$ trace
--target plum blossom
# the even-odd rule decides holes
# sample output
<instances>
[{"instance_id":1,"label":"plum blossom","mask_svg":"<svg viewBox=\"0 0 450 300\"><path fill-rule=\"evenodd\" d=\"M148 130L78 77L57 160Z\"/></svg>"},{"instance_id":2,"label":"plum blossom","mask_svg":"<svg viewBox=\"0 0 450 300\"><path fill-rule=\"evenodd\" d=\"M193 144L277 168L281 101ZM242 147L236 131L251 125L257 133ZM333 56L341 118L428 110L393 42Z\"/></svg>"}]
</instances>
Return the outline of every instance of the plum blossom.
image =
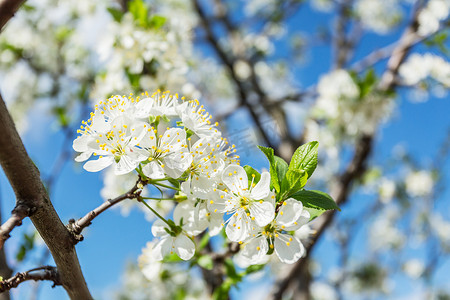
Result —
<instances>
[{"instance_id":1,"label":"plum blossom","mask_svg":"<svg viewBox=\"0 0 450 300\"><path fill-rule=\"evenodd\" d=\"M116 117L110 124L106 124L105 119L100 116L95 115L90 120L93 122L85 126L83 133L73 143L73 147L75 151L82 152L75 160L80 162L87 160L91 155L100 157L96 160L90 160L83 165L84 169L90 172L97 172L111 165L114 165L115 174L120 175L128 173L135 169L144 158L138 151L137 145L141 140L145 133L144 129L147 125L142 122L134 120L125 115Z\"/></svg>"},{"instance_id":2,"label":"plum blossom","mask_svg":"<svg viewBox=\"0 0 450 300\"><path fill-rule=\"evenodd\" d=\"M294 199L290 198L283 201L275 219L269 224L264 227L254 230L250 239L243 244L242 256L246 258L251 264L255 264L260 263L270 248L275 250L274 251L282 263L292 264L304 255L305 250L300 240L294 235L289 234L288 232L298 230L309 221L310 217L309 211L303 210L303 203Z\"/></svg>"},{"instance_id":3,"label":"plum blossom","mask_svg":"<svg viewBox=\"0 0 450 300\"><path fill-rule=\"evenodd\" d=\"M190 100L184 102L176 107L176 110L184 126L192 131L200 137L210 136L214 136L221 135L217 128L212 125L210 120L212 117L206 110L203 105L200 105L198 100ZM215 126L219 125L216 122Z\"/></svg>"},{"instance_id":4,"label":"plum blossom","mask_svg":"<svg viewBox=\"0 0 450 300\"><path fill-rule=\"evenodd\" d=\"M230 240L238 242L245 240L250 233L253 222L260 226L265 226L273 220L275 213L275 207L274 203L275 197L270 190L270 176L268 172L262 172L260 181L255 185L253 182L249 188L247 175L243 167L236 165L230 165L223 171L222 180L226 187L224 190L218 190L218 197L214 200L210 200L208 207L209 210L215 212L225 212L233 215L228 220L226 228L226 234Z\"/></svg>"},{"instance_id":5,"label":"plum blossom","mask_svg":"<svg viewBox=\"0 0 450 300\"><path fill-rule=\"evenodd\" d=\"M148 162L142 168L143 173L148 177L154 179L160 179L165 177L165 174L173 178L177 178L181 176L191 163L192 158L187 149L186 140L186 132L179 128L171 128L165 131L163 135L158 135L158 130L153 127L150 127L141 141L139 145L140 148L139 153L144 156L145 156Z\"/></svg>"},{"instance_id":6,"label":"plum blossom","mask_svg":"<svg viewBox=\"0 0 450 300\"><path fill-rule=\"evenodd\" d=\"M189 238L184 230L180 230L179 232L173 232L171 228L165 223L161 219L154 222L152 229L152 234L156 237L162 238L157 243L152 250L153 252L153 257L156 261L160 261L166 256L170 254L176 253L180 258L184 260L188 260L192 258L195 252L195 245L193 241Z\"/></svg>"}]
</instances>

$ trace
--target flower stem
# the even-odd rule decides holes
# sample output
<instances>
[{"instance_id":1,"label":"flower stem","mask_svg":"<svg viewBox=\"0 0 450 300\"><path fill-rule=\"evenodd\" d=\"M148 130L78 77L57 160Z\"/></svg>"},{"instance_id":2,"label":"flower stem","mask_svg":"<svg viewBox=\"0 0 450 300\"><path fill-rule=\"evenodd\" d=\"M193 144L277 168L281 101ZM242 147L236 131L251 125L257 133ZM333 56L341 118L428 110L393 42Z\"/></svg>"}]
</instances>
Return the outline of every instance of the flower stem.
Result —
<instances>
[{"instance_id":1,"label":"flower stem","mask_svg":"<svg viewBox=\"0 0 450 300\"><path fill-rule=\"evenodd\" d=\"M160 201L165 200L171 200L176 201L176 199L174 198L163 198L147 197L141 197L142 199L155 200L162 200Z\"/></svg>"},{"instance_id":2,"label":"flower stem","mask_svg":"<svg viewBox=\"0 0 450 300\"><path fill-rule=\"evenodd\" d=\"M170 228L172 227L170 223L163 217L157 212L149 205L144 201L143 197L139 197L140 202L141 202L148 208L159 218L166 223L169 227Z\"/></svg>"},{"instance_id":3,"label":"flower stem","mask_svg":"<svg viewBox=\"0 0 450 300\"><path fill-rule=\"evenodd\" d=\"M151 182L151 184L156 185L170 189L176 190L177 191L181 191L180 189L172 186L167 185L157 182Z\"/></svg>"}]
</instances>

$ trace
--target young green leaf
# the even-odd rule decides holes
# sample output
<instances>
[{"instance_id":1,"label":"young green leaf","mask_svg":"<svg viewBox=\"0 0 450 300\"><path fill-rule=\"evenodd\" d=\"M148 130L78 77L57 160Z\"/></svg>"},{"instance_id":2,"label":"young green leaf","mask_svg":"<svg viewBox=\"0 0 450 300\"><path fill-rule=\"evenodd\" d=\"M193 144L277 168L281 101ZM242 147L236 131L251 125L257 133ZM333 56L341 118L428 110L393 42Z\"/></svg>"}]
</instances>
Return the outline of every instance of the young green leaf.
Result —
<instances>
[{"instance_id":1,"label":"young green leaf","mask_svg":"<svg viewBox=\"0 0 450 300\"><path fill-rule=\"evenodd\" d=\"M128 7L130 12L133 16L134 20L137 21L140 26L146 28L148 23L148 9L146 5L143 0L133 0L129 2L128 3Z\"/></svg>"},{"instance_id":2,"label":"young green leaf","mask_svg":"<svg viewBox=\"0 0 450 300\"><path fill-rule=\"evenodd\" d=\"M317 165L318 145L318 141L314 141L308 143L301 146L294 152L293 156L289 165L289 170L297 170L301 169L306 171L308 175L308 178L310 178L314 171Z\"/></svg>"},{"instance_id":3,"label":"young green leaf","mask_svg":"<svg viewBox=\"0 0 450 300\"><path fill-rule=\"evenodd\" d=\"M111 15L115 21L120 23L122 18L124 14L121 10L120 10L116 8L110 7L106 9L108 10L108 11Z\"/></svg>"},{"instance_id":4,"label":"young green leaf","mask_svg":"<svg viewBox=\"0 0 450 300\"><path fill-rule=\"evenodd\" d=\"M274 155L274 150L271 148L260 146L257 147L265 154L269 161L270 165L270 169L269 169L271 177L271 189L275 188L276 192L280 192L281 188L281 183L285 176L288 168L288 164L281 158L277 156Z\"/></svg>"},{"instance_id":5,"label":"young green leaf","mask_svg":"<svg viewBox=\"0 0 450 300\"><path fill-rule=\"evenodd\" d=\"M211 257L207 255L202 255L204 256L200 256L198 260L198 264L203 268L208 270L212 270L213 268L213 262Z\"/></svg>"},{"instance_id":6,"label":"young green leaf","mask_svg":"<svg viewBox=\"0 0 450 300\"><path fill-rule=\"evenodd\" d=\"M271 148L260 146L257 147L265 154L269 161L270 167L269 169L271 177L271 189L274 188L278 193L280 190L280 186L279 182L277 178L277 173L275 164L274 159L274 150Z\"/></svg>"},{"instance_id":7,"label":"young green leaf","mask_svg":"<svg viewBox=\"0 0 450 300\"><path fill-rule=\"evenodd\" d=\"M312 208L320 210L331 210L336 209L340 211L340 209L337 205L335 201L329 195L325 193L320 191L310 190L303 190L298 192L290 197L302 202L305 208L306 207Z\"/></svg>"},{"instance_id":8,"label":"young green leaf","mask_svg":"<svg viewBox=\"0 0 450 300\"><path fill-rule=\"evenodd\" d=\"M282 182L281 189L283 195L283 199L295 193L304 187L307 181L308 175L305 170L288 170L285 177Z\"/></svg>"}]
</instances>

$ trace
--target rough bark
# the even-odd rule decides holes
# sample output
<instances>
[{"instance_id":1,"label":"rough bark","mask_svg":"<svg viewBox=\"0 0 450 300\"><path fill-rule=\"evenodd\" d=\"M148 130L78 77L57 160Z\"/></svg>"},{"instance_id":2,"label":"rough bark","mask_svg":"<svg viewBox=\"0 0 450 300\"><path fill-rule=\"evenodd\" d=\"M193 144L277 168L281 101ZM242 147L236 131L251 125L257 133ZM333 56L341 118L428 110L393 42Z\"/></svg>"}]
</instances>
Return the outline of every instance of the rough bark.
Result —
<instances>
[{"instance_id":1,"label":"rough bark","mask_svg":"<svg viewBox=\"0 0 450 300\"><path fill-rule=\"evenodd\" d=\"M74 245L74 241L71 235L58 216L41 181L39 171L28 155L4 102L0 94L0 163L16 195L16 206L22 205L26 207L30 210L30 218L39 233L48 247L55 261L61 280L62 285L69 295L71 299L93 299L88 289L80 267Z\"/></svg>"}]
</instances>

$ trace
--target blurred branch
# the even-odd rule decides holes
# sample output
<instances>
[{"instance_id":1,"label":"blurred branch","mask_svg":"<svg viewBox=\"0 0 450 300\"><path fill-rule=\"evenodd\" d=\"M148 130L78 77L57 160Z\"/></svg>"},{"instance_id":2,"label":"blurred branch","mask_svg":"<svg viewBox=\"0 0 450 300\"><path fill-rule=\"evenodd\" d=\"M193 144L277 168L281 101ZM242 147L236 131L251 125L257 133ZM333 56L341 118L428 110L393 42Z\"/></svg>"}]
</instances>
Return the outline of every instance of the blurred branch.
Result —
<instances>
[{"instance_id":1,"label":"blurred branch","mask_svg":"<svg viewBox=\"0 0 450 300\"><path fill-rule=\"evenodd\" d=\"M335 200L338 205L342 205L348 201L350 190L354 180L363 174L367 161L372 150L374 138L374 134L361 136L356 143L353 158L342 175L338 176L339 180L332 186L331 195ZM409 26L406 28L388 61L386 70L381 77L378 89L381 93L390 91L396 86L395 77L401 64L412 46L415 40L414 36L417 29L417 22L418 8ZM285 278L275 285L275 289L272 294L272 299L282 299L283 292L294 282L300 284L303 279L299 275L306 266L311 253L317 241L326 229L332 222L336 212L332 211L324 214L322 217L317 219L316 228L316 234L313 239L313 243L307 247L307 256L295 264Z\"/></svg>"},{"instance_id":2,"label":"blurred branch","mask_svg":"<svg viewBox=\"0 0 450 300\"><path fill-rule=\"evenodd\" d=\"M29 270L25 272L19 272L14 276L6 280L0 281L0 292L4 292L11 289L16 287L23 282L30 280L39 281L45 281L43 280L53 281L53 287L57 286L62 284L56 267L48 266L44 266Z\"/></svg>"},{"instance_id":3,"label":"blurred branch","mask_svg":"<svg viewBox=\"0 0 450 300\"><path fill-rule=\"evenodd\" d=\"M138 197L140 193L138 185L140 184L145 184L140 178L133 187L127 192L113 199L109 199L93 210L81 218L76 221L74 219L70 219L67 227L74 239L76 243L83 240L83 236L81 234L84 228L89 226L93 220L103 212L109 208L122 201L126 199L134 199Z\"/></svg>"},{"instance_id":4,"label":"blurred branch","mask_svg":"<svg viewBox=\"0 0 450 300\"><path fill-rule=\"evenodd\" d=\"M265 143L270 147L275 148L275 146L264 129L261 121L255 110L255 108L249 101L249 95L247 90L242 81L238 77L234 69L234 63L236 62L236 58L228 56L224 49L220 46L218 38L215 35L213 31L213 25L198 0L192 0L195 9L205 32L207 39L218 57L228 70L231 77L236 87L240 102L239 106L245 107L247 108ZM226 17L221 16L222 21Z\"/></svg>"},{"instance_id":5,"label":"blurred branch","mask_svg":"<svg viewBox=\"0 0 450 300\"><path fill-rule=\"evenodd\" d=\"M0 0L0 31L2 30L4 26L15 14L19 8L25 1L23 0Z\"/></svg>"},{"instance_id":6,"label":"blurred branch","mask_svg":"<svg viewBox=\"0 0 450 300\"><path fill-rule=\"evenodd\" d=\"M72 299L92 299L80 267L78 259L70 233L61 221L53 206L43 185L41 180L39 171L27 153L4 102L0 94L0 130L2 133L0 136L0 162L9 181L15 193L17 200L16 204L25 205L32 213L29 217L50 250L60 273L62 285Z\"/></svg>"},{"instance_id":7,"label":"blurred branch","mask_svg":"<svg viewBox=\"0 0 450 300\"><path fill-rule=\"evenodd\" d=\"M224 264L226 259L232 256L238 252L240 248L238 243L232 242L228 244L227 252L221 253L215 253L211 245L210 240L205 248L205 255L209 255L213 261L213 268L210 270L201 267L202 274L205 281L208 287L210 294L213 294L216 289L222 285L225 274L225 268Z\"/></svg>"},{"instance_id":8,"label":"blurred branch","mask_svg":"<svg viewBox=\"0 0 450 300\"><path fill-rule=\"evenodd\" d=\"M335 55L334 66L335 69L340 69L344 67L348 60L350 54L350 50L352 46L350 40L347 36L347 26L351 19L351 8L353 1L351 0L344 0L341 2L339 2L338 17L336 23L336 31L333 42L334 46Z\"/></svg>"}]
</instances>

